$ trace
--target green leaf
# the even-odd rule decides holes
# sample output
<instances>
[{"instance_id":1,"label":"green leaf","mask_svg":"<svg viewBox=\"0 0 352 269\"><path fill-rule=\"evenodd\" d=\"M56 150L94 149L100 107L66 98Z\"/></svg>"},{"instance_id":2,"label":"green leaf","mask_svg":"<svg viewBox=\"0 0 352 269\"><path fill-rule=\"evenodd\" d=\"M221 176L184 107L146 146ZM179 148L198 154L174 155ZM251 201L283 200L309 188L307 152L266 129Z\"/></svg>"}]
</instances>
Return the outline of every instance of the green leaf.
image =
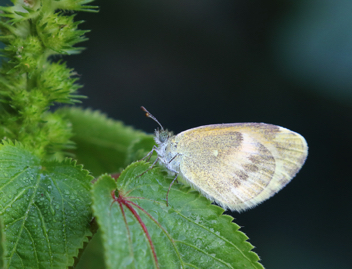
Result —
<instances>
[{"instance_id":1,"label":"green leaf","mask_svg":"<svg viewBox=\"0 0 352 269\"><path fill-rule=\"evenodd\" d=\"M68 0L63 0L59 1L56 1L50 5L55 9L70 10L78 11L93 12L98 12L98 6L91 6L85 5L94 1L92 0L74 0L76 1Z\"/></svg>"},{"instance_id":2,"label":"green leaf","mask_svg":"<svg viewBox=\"0 0 352 269\"><path fill-rule=\"evenodd\" d=\"M77 269L106 269L105 265L103 247L101 237L101 233L99 229L94 235L92 239L90 240L88 245L85 249L78 263L74 268Z\"/></svg>"},{"instance_id":3,"label":"green leaf","mask_svg":"<svg viewBox=\"0 0 352 269\"><path fill-rule=\"evenodd\" d=\"M77 108L65 108L60 111L71 121L74 135L72 139L77 144L77 149L73 152L80 163L84 164L85 168L90 170L96 176L106 173L110 173L117 172L133 161L143 158L147 152L151 150L154 143L153 136L134 129L125 125L121 122L109 119L103 114L98 111L84 110ZM138 147L135 147L136 143Z\"/></svg>"},{"instance_id":4,"label":"green leaf","mask_svg":"<svg viewBox=\"0 0 352 269\"><path fill-rule=\"evenodd\" d=\"M73 257L77 256L79 250L90 235L89 227L92 216L90 207L91 203L90 189L92 177L84 170L68 159L62 162L43 162L19 144L15 145L5 142L0 148L0 215L4 223L4 230L6 237L6 260L10 268L66 268L73 265Z\"/></svg>"},{"instance_id":5,"label":"green leaf","mask_svg":"<svg viewBox=\"0 0 352 269\"><path fill-rule=\"evenodd\" d=\"M0 268L4 268L3 269L7 268L5 261L6 250L5 247L5 242L4 227L2 219L0 217Z\"/></svg>"},{"instance_id":6,"label":"green leaf","mask_svg":"<svg viewBox=\"0 0 352 269\"><path fill-rule=\"evenodd\" d=\"M166 194L171 180L165 178L158 168L148 169L150 165L141 161L127 167L116 181L107 175L102 176L93 186L93 209L102 233L107 268L247 268L264 268L258 263L259 257L250 250L254 247L247 241L246 235L239 231L239 226L231 222L233 218L227 215L222 215L224 210L214 205L198 193L183 185L174 184L169 194L169 206L166 206Z\"/></svg>"}]
</instances>

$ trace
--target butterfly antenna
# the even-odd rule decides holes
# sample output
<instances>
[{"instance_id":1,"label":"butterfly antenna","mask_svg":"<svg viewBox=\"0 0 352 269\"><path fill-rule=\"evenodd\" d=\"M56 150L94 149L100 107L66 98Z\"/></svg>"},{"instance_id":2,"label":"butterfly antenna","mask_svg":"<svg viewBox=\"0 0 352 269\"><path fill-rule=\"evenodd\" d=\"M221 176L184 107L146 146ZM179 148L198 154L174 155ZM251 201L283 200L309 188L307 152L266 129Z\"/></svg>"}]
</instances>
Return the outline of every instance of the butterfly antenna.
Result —
<instances>
[{"instance_id":1,"label":"butterfly antenna","mask_svg":"<svg viewBox=\"0 0 352 269\"><path fill-rule=\"evenodd\" d=\"M146 116L152 119L157 123L158 123L161 128L161 130L164 130L163 126L162 126L158 120L148 111L147 110L144 106L141 106L141 108L146 114Z\"/></svg>"}]
</instances>

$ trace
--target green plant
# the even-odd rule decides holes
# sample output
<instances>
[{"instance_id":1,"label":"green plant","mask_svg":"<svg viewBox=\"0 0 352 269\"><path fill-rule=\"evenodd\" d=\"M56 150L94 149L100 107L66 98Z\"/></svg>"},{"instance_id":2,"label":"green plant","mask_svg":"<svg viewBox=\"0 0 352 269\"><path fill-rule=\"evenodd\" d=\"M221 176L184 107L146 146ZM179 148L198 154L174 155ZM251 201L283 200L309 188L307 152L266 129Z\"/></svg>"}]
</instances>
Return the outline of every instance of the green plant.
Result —
<instances>
[{"instance_id":1,"label":"green plant","mask_svg":"<svg viewBox=\"0 0 352 269\"><path fill-rule=\"evenodd\" d=\"M83 49L73 46L85 40L85 31L76 29L81 22L74 22L74 15L66 11L83 11L96 12L96 6L87 6L92 0L13 0L13 6L0 7L0 39L5 45L0 73L0 136L2 140L0 147L0 268L88 268L89 259L101 251L99 244L103 244L105 268L262 268L246 237L232 221L231 217L222 214L224 210L212 204L197 192L183 185L174 184L169 194L170 205L166 206L165 198L171 179L157 167L140 176L150 166L143 161L138 162L154 145L153 137L110 119L98 112L78 108L73 106L52 112L48 109L55 103L75 104L83 97L75 93L80 87L76 82L75 73L61 61L54 62L51 56L78 53ZM93 254L85 255L83 251L88 242ZM91 240L96 231L99 226L99 233ZM101 264L90 268L103 268ZM121 174L110 174L124 170ZM76 163L83 164L86 170Z\"/></svg>"}]
</instances>

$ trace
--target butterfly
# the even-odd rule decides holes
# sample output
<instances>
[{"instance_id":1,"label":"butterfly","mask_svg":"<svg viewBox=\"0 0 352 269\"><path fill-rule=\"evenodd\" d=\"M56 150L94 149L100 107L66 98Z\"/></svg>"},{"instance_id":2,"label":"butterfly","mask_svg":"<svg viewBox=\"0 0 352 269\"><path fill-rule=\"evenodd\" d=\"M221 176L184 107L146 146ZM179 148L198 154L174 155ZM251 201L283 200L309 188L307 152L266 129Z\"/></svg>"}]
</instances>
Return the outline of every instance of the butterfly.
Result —
<instances>
[{"instance_id":1,"label":"butterfly","mask_svg":"<svg viewBox=\"0 0 352 269\"><path fill-rule=\"evenodd\" d=\"M184 180L210 200L215 202L225 209L236 211L242 211L253 207L271 197L289 183L302 167L307 157L308 151L307 143L302 135L282 127L270 124L260 123L237 123L206 125L190 129L174 135L163 127L154 116L142 107L147 116L155 121L160 125L161 129L155 130L155 140L156 144L146 157L150 157L153 152L157 152L157 158L152 166L158 162L164 166L175 175L167 194L167 203L169 190L180 174Z\"/></svg>"}]
</instances>

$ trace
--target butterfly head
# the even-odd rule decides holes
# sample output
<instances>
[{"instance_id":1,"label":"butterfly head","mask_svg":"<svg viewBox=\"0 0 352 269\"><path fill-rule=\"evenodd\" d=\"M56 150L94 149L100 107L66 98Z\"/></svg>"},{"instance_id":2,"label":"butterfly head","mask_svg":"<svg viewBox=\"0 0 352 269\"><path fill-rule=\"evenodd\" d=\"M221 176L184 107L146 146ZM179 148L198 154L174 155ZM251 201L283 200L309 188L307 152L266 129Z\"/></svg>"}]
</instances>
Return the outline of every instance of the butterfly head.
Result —
<instances>
[{"instance_id":1,"label":"butterfly head","mask_svg":"<svg viewBox=\"0 0 352 269\"><path fill-rule=\"evenodd\" d=\"M155 141L158 145L163 144L168 142L169 138L173 136L173 133L168 131L167 129L156 129L155 132Z\"/></svg>"},{"instance_id":2,"label":"butterfly head","mask_svg":"<svg viewBox=\"0 0 352 269\"><path fill-rule=\"evenodd\" d=\"M142 106L141 108L146 114L146 116L154 120L160 127L160 129L156 129L155 132L155 141L158 145L167 144L168 141L171 136L173 136L173 133L168 131L168 130L163 128L163 127L155 117L148 111Z\"/></svg>"}]
</instances>

